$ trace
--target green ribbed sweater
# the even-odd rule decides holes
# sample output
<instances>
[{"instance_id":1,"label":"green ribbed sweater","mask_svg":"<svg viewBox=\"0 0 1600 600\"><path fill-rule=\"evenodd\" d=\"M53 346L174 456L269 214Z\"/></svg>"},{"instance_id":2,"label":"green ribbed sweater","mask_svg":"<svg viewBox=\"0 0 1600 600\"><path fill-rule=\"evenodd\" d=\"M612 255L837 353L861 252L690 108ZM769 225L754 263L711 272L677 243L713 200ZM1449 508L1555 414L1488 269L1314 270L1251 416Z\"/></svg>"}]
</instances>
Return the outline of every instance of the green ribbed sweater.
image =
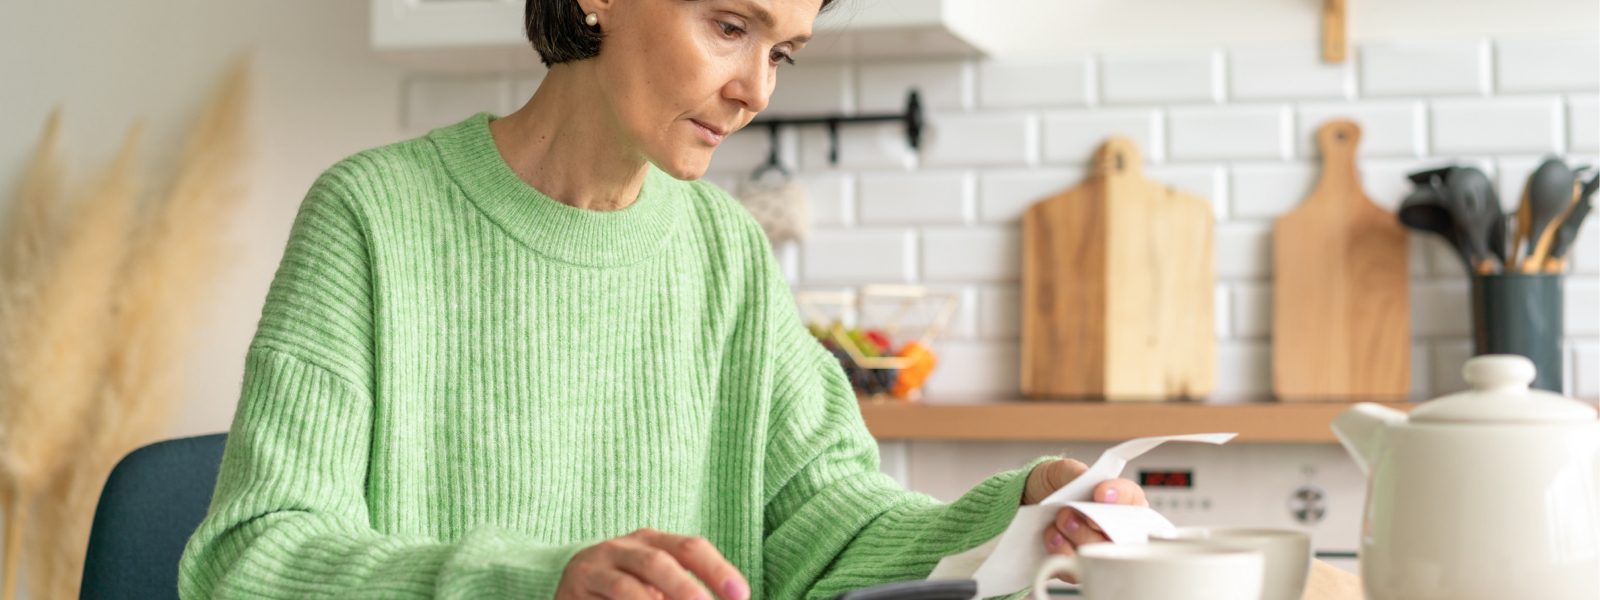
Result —
<instances>
[{"instance_id":1,"label":"green ribbed sweater","mask_svg":"<svg viewBox=\"0 0 1600 600\"><path fill-rule=\"evenodd\" d=\"M489 114L342 160L318 179L302 203L248 354L242 392L209 514L188 543L179 574L183 598L552 598L567 560L582 547L644 527L706 537L750 580L753 600L820 598L870 584L924 577L940 557L977 545L1002 531L1020 502L1024 471L998 475L948 506L904 490L878 470L877 451L838 363L806 333L760 229L735 201L710 183L677 181L652 167L636 202L621 211L595 212L560 204L523 183L502 160L488 131Z\"/></svg>"}]
</instances>

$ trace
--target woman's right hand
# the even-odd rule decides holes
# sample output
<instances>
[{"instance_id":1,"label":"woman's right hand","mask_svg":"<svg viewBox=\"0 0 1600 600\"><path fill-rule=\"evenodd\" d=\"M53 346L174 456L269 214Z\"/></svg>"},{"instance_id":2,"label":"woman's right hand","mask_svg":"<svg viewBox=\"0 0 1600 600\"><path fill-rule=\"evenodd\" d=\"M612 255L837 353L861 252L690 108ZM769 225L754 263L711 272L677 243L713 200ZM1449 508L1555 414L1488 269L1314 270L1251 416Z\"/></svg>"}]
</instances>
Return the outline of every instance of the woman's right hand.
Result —
<instances>
[{"instance_id":1,"label":"woman's right hand","mask_svg":"<svg viewBox=\"0 0 1600 600\"><path fill-rule=\"evenodd\" d=\"M620 537L609 539L579 551L567 564L555 595L556 600L713 600L701 582L714 586L721 600L749 600L750 587L738 570L705 538L669 534L646 528Z\"/></svg>"}]
</instances>

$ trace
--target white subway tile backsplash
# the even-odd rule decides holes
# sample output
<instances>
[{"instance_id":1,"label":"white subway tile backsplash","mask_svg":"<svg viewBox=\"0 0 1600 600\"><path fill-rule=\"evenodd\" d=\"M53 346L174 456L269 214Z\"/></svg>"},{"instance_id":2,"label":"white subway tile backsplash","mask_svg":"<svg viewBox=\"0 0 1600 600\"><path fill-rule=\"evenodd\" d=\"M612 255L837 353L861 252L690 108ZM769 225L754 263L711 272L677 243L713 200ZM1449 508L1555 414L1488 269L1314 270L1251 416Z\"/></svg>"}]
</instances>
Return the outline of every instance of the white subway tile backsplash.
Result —
<instances>
[{"instance_id":1,"label":"white subway tile backsplash","mask_svg":"<svg viewBox=\"0 0 1600 600\"><path fill-rule=\"evenodd\" d=\"M1269 278L1272 271L1272 230L1270 221L1237 221L1218 224L1216 231L1216 246L1214 255L1217 276L1222 279Z\"/></svg>"},{"instance_id":2,"label":"white subway tile backsplash","mask_svg":"<svg viewBox=\"0 0 1600 600\"><path fill-rule=\"evenodd\" d=\"M1203 102L1215 100L1218 83L1221 79L1217 50L1195 50L1157 53L1115 53L1102 56L1100 60L1100 88L1103 101L1108 104L1121 104Z\"/></svg>"},{"instance_id":3,"label":"white subway tile backsplash","mask_svg":"<svg viewBox=\"0 0 1600 600\"><path fill-rule=\"evenodd\" d=\"M819 172L817 173L803 173L796 176L806 191L814 225L824 227L839 227L853 225L855 221L855 177L845 173Z\"/></svg>"},{"instance_id":4,"label":"white subway tile backsplash","mask_svg":"<svg viewBox=\"0 0 1600 600\"><path fill-rule=\"evenodd\" d=\"M939 366L930 375L926 383L925 391L929 398L938 401L1008 400L1020 397L1020 348L1013 342L940 341L935 344L935 351L939 357Z\"/></svg>"},{"instance_id":5,"label":"white subway tile backsplash","mask_svg":"<svg viewBox=\"0 0 1600 600\"><path fill-rule=\"evenodd\" d=\"M858 169L909 169L917 164L917 157L910 147L903 124L898 123L867 123L838 128L838 165L834 165L829 162L830 142L826 129L822 127L805 127L801 129L799 150L801 168L808 170L823 170L835 168Z\"/></svg>"},{"instance_id":6,"label":"white subway tile backsplash","mask_svg":"<svg viewBox=\"0 0 1600 600\"><path fill-rule=\"evenodd\" d=\"M986 226L965 228L929 228L922 231L922 274L927 281L961 281L984 282L1014 281L1021 276L1021 227Z\"/></svg>"},{"instance_id":7,"label":"white subway tile backsplash","mask_svg":"<svg viewBox=\"0 0 1600 600\"><path fill-rule=\"evenodd\" d=\"M815 115L848 112L853 109L853 71L849 64L836 61L807 62L803 64L783 67L778 70L776 87L762 116L781 115Z\"/></svg>"},{"instance_id":8,"label":"white subway tile backsplash","mask_svg":"<svg viewBox=\"0 0 1600 600\"><path fill-rule=\"evenodd\" d=\"M1600 340L1579 340L1573 344L1571 371L1573 379L1573 386L1570 391L1578 398L1593 400L1600 397Z\"/></svg>"},{"instance_id":9,"label":"white subway tile backsplash","mask_svg":"<svg viewBox=\"0 0 1600 600\"><path fill-rule=\"evenodd\" d=\"M881 173L865 173L860 176L858 201L860 222L865 225L927 224L961 224L970 220L973 188L972 174L958 171L947 172Z\"/></svg>"},{"instance_id":10,"label":"white subway tile backsplash","mask_svg":"<svg viewBox=\"0 0 1600 600\"><path fill-rule=\"evenodd\" d=\"M1600 151L1600 96L1592 95L1573 95L1568 98L1567 111L1568 137L1569 151L1578 152L1591 152Z\"/></svg>"},{"instance_id":11,"label":"white subway tile backsplash","mask_svg":"<svg viewBox=\"0 0 1600 600\"><path fill-rule=\"evenodd\" d=\"M1564 310L1564 332L1570 336L1600 336L1600 310L1595 310L1595 307L1600 307L1600 278L1569 276L1564 281L1564 302L1566 306L1578 308L1580 310Z\"/></svg>"},{"instance_id":12,"label":"white subway tile backsplash","mask_svg":"<svg viewBox=\"0 0 1600 600\"><path fill-rule=\"evenodd\" d=\"M1038 131L1037 117L1027 113L984 113L972 114L940 113L932 116L924 135L923 164L931 166L1020 166L1037 163Z\"/></svg>"},{"instance_id":13,"label":"white subway tile backsplash","mask_svg":"<svg viewBox=\"0 0 1600 600\"><path fill-rule=\"evenodd\" d=\"M1428 253L1430 240L1427 238L1438 238L1434 234L1418 232L1408 229L1408 268L1410 277L1415 278L1425 277L1431 273Z\"/></svg>"},{"instance_id":14,"label":"white subway tile backsplash","mask_svg":"<svg viewBox=\"0 0 1600 600\"><path fill-rule=\"evenodd\" d=\"M1085 105L1088 101L1087 79L1089 71L1087 56L1061 59L991 59L977 63L978 105L985 109Z\"/></svg>"},{"instance_id":15,"label":"white subway tile backsplash","mask_svg":"<svg viewBox=\"0 0 1600 600\"><path fill-rule=\"evenodd\" d=\"M708 171L750 173L757 167L767 162L771 146L770 133L766 128L746 128L727 135L712 154Z\"/></svg>"},{"instance_id":16,"label":"white subway tile backsplash","mask_svg":"<svg viewBox=\"0 0 1600 600\"><path fill-rule=\"evenodd\" d=\"M1431 345L1424 343L1413 343L1411 350L1411 386L1410 399L1414 401L1428 400L1433 398L1432 389L1433 354Z\"/></svg>"},{"instance_id":17,"label":"white subway tile backsplash","mask_svg":"<svg viewBox=\"0 0 1600 600\"><path fill-rule=\"evenodd\" d=\"M1420 156L1424 154L1426 116L1424 104L1418 101L1371 101L1365 102L1312 103L1299 105L1296 110L1296 135L1297 155L1303 157L1319 157L1321 150L1315 136L1317 130L1330 121L1345 120L1355 122L1362 130L1357 152L1360 157L1403 156Z\"/></svg>"},{"instance_id":18,"label":"white subway tile backsplash","mask_svg":"<svg viewBox=\"0 0 1600 600\"><path fill-rule=\"evenodd\" d=\"M1021 305L1020 290L1019 286L986 286L979 289L977 295L978 308L977 313L978 333L981 337L989 339L1016 339L1020 334L1020 321Z\"/></svg>"},{"instance_id":19,"label":"white subway tile backsplash","mask_svg":"<svg viewBox=\"0 0 1600 600\"><path fill-rule=\"evenodd\" d=\"M1469 95L1482 94L1488 92L1487 70L1485 65L1487 40L1439 41L1368 43L1361 46L1359 52L1360 94L1364 96L1441 95Z\"/></svg>"},{"instance_id":20,"label":"white subway tile backsplash","mask_svg":"<svg viewBox=\"0 0 1600 600\"><path fill-rule=\"evenodd\" d=\"M1233 329L1233 336L1237 338L1267 338L1271 336L1272 326L1273 286L1269 283L1240 283L1232 286L1231 304L1232 312L1230 319Z\"/></svg>"},{"instance_id":21,"label":"white subway tile backsplash","mask_svg":"<svg viewBox=\"0 0 1600 600\"><path fill-rule=\"evenodd\" d=\"M858 110L864 112L896 112L904 109L908 92L915 88L918 92L923 109L938 111L958 111L970 107L970 65L963 61L865 63L858 70L859 95Z\"/></svg>"},{"instance_id":22,"label":"white subway tile backsplash","mask_svg":"<svg viewBox=\"0 0 1600 600\"><path fill-rule=\"evenodd\" d=\"M1441 236L1430 234L1424 234L1425 244L1425 251L1428 256L1429 271L1433 276L1454 279L1463 279L1468 275L1468 270L1456 249L1447 242ZM1413 297L1413 305L1417 301Z\"/></svg>"},{"instance_id":23,"label":"white subway tile backsplash","mask_svg":"<svg viewBox=\"0 0 1600 600\"><path fill-rule=\"evenodd\" d=\"M1588 275L1600 275L1600 233L1596 233L1600 226L1594 223L1600 222L1600 218L1592 210L1581 229L1568 254L1568 263L1572 273Z\"/></svg>"},{"instance_id":24,"label":"white subway tile backsplash","mask_svg":"<svg viewBox=\"0 0 1600 600\"><path fill-rule=\"evenodd\" d=\"M1442 279L1438 280L1413 281L1410 292L1412 330L1414 335L1428 337L1471 336L1470 298L1469 283L1464 279Z\"/></svg>"},{"instance_id":25,"label":"white subway tile backsplash","mask_svg":"<svg viewBox=\"0 0 1600 600\"><path fill-rule=\"evenodd\" d=\"M1463 379L1462 369L1466 361L1473 356L1473 348L1471 340L1458 338L1438 342L1432 345L1433 362L1432 369L1432 385L1431 396L1435 397L1467 390L1470 386Z\"/></svg>"},{"instance_id":26,"label":"white subway tile backsplash","mask_svg":"<svg viewBox=\"0 0 1600 600\"><path fill-rule=\"evenodd\" d=\"M1396 210L1405 197L1411 193L1414 187L1407 177L1408 173L1422 170L1426 163L1413 159L1373 159L1369 160L1358 160L1358 168L1361 178L1363 190L1374 203L1392 212Z\"/></svg>"},{"instance_id":27,"label":"white subway tile backsplash","mask_svg":"<svg viewBox=\"0 0 1600 600\"><path fill-rule=\"evenodd\" d=\"M1148 160L1153 156L1159 156L1159 141L1156 137L1158 112L1147 109L1117 109L1101 110L1046 111L1043 116L1043 160L1052 163L1065 163L1086 164L1092 161L1094 151L1109 138L1115 136L1127 137L1137 143Z\"/></svg>"},{"instance_id":28,"label":"white subway tile backsplash","mask_svg":"<svg viewBox=\"0 0 1600 600\"><path fill-rule=\"evenodd\" d=\"M797 289L907 281L961 294L961 307L940 342L941 366L928 386L930 402L983 401L1016 397L1020 301L1020 217L1029 206L1080 183L1094 151L1109 135L1131 136L1146 154L1146 177L1214 203L1219 397L1261 397L1270 391L1273 220L1302 204L1321 172L1313 131L1331 118L1351 118L1364 129L1358 162L1365 193L1391 212L1413 188L1405 174L1444 164L1476 165L1494 180L1506 209L1515 209L1525 177L1547 153L1563 153L1575 165L1600 160L1600 101L1593 72L1569 73L1526 64L1586 41L1557 36L1544 40L1454 40L1367 44L1357 48L1358 60L1322 65L1313 46L1259 46L1180 52L908 62L857 60L812 64L782 71L771 113L900 111L907 88L921 88L929 126L921 153L910 151L901 123L841 126L838 166L827 163L828 138L824 127L785 129L779 153L808 189L817 230L804 244L775 247L779 266ZM1407 259L1412 278L1413 398L1425 398L1464 388L1458 370L1471 353L1468 284L1456 253L1435 235L1412 232ZM1600 390L1600 234L1590 225L1575 243L1565 295L1569 383L1592 399ZM732 189L767 157L765 130L733 135L716 154L706 179ZM472 77L450 76L445 81L438 97L474 97ZM523 89L515 75L490 77L502 91Z\"/></svg>"},{"instance_id":29,"label":"white subway tile backsplash","mask_svg":"<svg viewBox=\"0 0 1600 600\"><path fill-rule=\"evenodd\" d=\"M1307 163L1278 163L1258 164L1249 163L1235 165L1232 170L1230 188L1232 201L1229 214L1234 218L1253 219L1274 219L1291 211L1302 203L1312 190L1320 173L1320 168Z\"/></svg>"},{"instance_id":30,"label":"white subway tile backsplash","mask_svg":"<svg viewBox=\"0 0 1600 600\"><path fill-rule=\"evenodd\" d=\"M1231 306L1229 286L1225 284L1220 284L1215 287L1214 294L1214 329L1219 340L1235 337L1231 316Z\"/></svg>"},{"instance_id":31,"label":"white subway tile backsplash","mask_svg":"<svg viewBox=\"0 0 1600 600\"><path fill-rule=\"evenodd\" d=\"M404 82L403 111L405 129L423 131L456 123L482 111L503 115L509 113L509 80L499 75L428 74L410 77Z\"/></svg>"},{"instance_id":32,"label":"white subway tile backsplash","mask_svg":"<svg viewBox=\"0 0 1600 600\"><path fill-rule=\"evenodd\" d=\"M1320 49L1313 44L1294 44L1234 49L1228 52L1229 100L1260 100L1334 98L1348 97L1354 90L1349 89L1352 61L1329 63L1322 60Z\"/></svg>"},{"instance_id":33,"label":"white subway tile backsplash","mask_svg":"<svg viewBox=\"0 0 1600 600\"><path fill-rule=\"evenodd\" d=\"M840 282L873 283L887 283L908 282L915 279L915 233L902 229L858 229L854 230L815 230L807 240L801 254L802 279L810 284Z\"/></svg>"},{"instance_id":34,"label":"white subway tile backsplash","mask_svg":"<svg viewBox=\"0 0 1600 600\"><path fill-rule=\"evenodd\" d=\"M1539 38L1500 40L1495 42L1495 76L1496 92L1592 91L1600 87L1600 38L1586 37L1559 39Z\"/></svg>"},{"instance_id":35,"label":"white subway tile backsplash","mask_svg":"<svg viewBox=\"0 0 1600 600\"><path fill-rule=\"evenodd\" d=\"M1068 167L1043 169L988 171L979 175L978 194L978 217L980 222L998 224L1015 223L1021 219L1025 211L1034 204L1066 190L1079 183L1085 175L1085 169Z\"/></svg>"},{"instance_id":36,"label":"white subway tile backsplash","mask_svg":"<svg viewBox=\"0 0 1600 600\"><path fill-rule=\"evenodd\" d=\"M1495 160L1496 169L1494 179L1502 210L1514 213L1520 203L1521 195L1529 177L1543 161L1544 157L1536 155L1500 157Z\"/></svg>"},{"instance_id":37,"label":"white subway tile backsplash","mask_svg":"<svg viewBox=\"0 0 1600 600\"><path fill-rule=\"evenodd\" d=\"M1168 115L1168 140L1167 157L1172 160L1272 159L1287 159L1289 152L1288 138L1290 115L1288 106L1270 105L1233 105L1220 107L1188 107L1171 109Z\"/></svg>"},{"instance_id":38,"label":"white subway tile backsplash","mask_svg":"<svg viewBox=\"0 0 1600 600\"><path fill-rule=\"evenodd\" d=\"M1217 377L1213 397L1228 399L1265 397L1271 393L1271 345L1265 341L1229 341L1218 343L1216 358L1217 362Z\"/></svg>"},{"instance_id":39,"label":"white subway tile backsplash","mask_svg":"<svg viewBox=\"0 0 1600 600\"><path fill-rule=\"evenodd\" d=\"M1556 97L1500 97L1484 99L1455 99L1434 101L1431 107L1432 135L1432 153L1436 155L1561 152L1563 131L1559 129L1561 102Z\"/></svg>"}]
</instances>

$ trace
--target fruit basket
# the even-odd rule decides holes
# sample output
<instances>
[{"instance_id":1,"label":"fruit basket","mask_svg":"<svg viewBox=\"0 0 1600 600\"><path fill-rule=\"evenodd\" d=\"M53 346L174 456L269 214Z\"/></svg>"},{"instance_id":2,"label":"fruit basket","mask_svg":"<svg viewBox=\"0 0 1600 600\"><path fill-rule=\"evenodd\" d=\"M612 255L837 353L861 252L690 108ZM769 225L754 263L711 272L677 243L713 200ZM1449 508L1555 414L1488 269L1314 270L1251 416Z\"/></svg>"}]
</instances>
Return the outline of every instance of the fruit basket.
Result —
<instances>
[{"instance_id":1,"label":"fruit basket","mask_svg":"<svg viewBox=\"0 0 1600 600\"><path fill-rule=\"evenodd\" d=\"M954 312L958 301L957 294L932 292L921 286L871 285L856 291L804 291L797 294L797 302L813 336L837 358L859 397L874 400L914 400L919 398L922 385L938 363L930 346Z\"/></svg>"}]
</instances>

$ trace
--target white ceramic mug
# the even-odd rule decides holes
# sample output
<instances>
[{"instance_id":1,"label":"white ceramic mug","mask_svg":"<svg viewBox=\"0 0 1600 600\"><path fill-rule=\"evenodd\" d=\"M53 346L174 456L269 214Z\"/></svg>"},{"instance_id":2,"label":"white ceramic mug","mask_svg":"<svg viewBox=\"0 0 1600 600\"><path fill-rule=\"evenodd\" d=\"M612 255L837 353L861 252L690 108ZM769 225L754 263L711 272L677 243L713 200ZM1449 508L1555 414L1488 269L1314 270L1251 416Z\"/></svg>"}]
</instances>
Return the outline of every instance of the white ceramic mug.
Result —
<instances>
[{"instance_id":1,"label":"white ceramic mug","mask_svg":"<svg viewBox=\"0 0 1600 600\"><path fill-rule=\"evenodd\" d=\"M1304 593L1310 571L1312 557L1311 536L1306 532L1284 529L1200 526L1179 528L1175 532L1151 535L1151 543L1169 544L1200 543L1231 549L1260 551L1264 559L1263 589L1261 600L1300 600Z\"/></svg>"},{"instance_id":2,"label":"white ceramic mug","mask_svg":"<svg viewBox=\"0 0 1600 600\"><path fill-rule=\"evenodd\" d=\"M1080 580L1082 594L1090 600L1260 600L1264 559L1259 551L1238 550L1203 544L1158 544L1124 545L1101 543L1078 547L1076 556L1053 556L1040 566L1034 581L1034 599L1049 600L1046 583L1060 572Z\"/></svg>"}]
</instances>

